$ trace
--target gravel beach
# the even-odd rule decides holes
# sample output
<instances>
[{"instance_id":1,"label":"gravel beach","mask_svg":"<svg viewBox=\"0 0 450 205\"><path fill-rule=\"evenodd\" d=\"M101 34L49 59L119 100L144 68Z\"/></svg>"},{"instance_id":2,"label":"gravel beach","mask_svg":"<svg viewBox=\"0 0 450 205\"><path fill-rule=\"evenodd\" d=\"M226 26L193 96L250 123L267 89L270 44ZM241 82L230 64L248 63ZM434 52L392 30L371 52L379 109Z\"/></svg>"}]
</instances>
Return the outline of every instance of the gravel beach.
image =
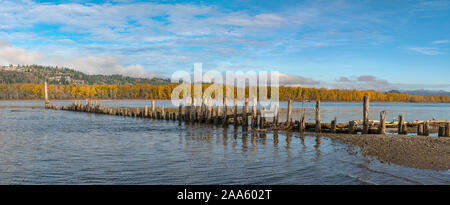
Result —
<instances>
[{"instance_id":1,"label":"gravel beach","mask_svg":"<svg viewBox=\"0 0 450 205\"><path fill-rule=\"evenodd\" d=\"M408 135L374 135L340 134L318 133L311 133L311 135L318 136L323 136L349 144L360 147L362 154L367 157L368 156L373 157L384 163L393 163L404 166L422 169L445 170L450 169L450 138Z\"/></svg>"}]
</instances>

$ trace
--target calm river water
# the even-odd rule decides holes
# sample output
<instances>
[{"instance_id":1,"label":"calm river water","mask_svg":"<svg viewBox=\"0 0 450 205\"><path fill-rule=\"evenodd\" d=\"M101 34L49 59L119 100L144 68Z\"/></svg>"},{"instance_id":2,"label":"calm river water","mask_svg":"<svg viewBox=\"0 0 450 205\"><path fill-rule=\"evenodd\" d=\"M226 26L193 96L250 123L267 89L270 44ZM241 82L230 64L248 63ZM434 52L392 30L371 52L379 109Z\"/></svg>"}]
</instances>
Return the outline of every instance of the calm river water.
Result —
<instances>
[{"instance_id":1,"label":"calm river water","mask_svg":"<svg viewBox=\"0 0 450 205\"><path fill-rule=\"evenodd\" d=\"M380 163L377 159L366 158L360 154L358 148L324 137L302 136L298 133L274 132L261 133L243 132L241 128L235 129L231 126L227 129L207 125L154 120L63 111L47 110L31 106L42 106L42 102L32 101L0 101L0 184L450 184L450 170L437 171L433 170L424 170ZM377 119L379 111L387 110L389 120L401 113L405 114L405 120L450 119L450 104L414 104L392 103L371 103L371 118ZM322 121L329 121L336 116L342 122L361 118L361 103L322 103ZM104 101L103 105L143 106L149 103L144 101ZM159 101L157 105L170 106L170 102ZM314 103L306 103L307 110L312 111ZM72 102L61 101L55 104L68 104ZM300 104L294 104L294 108L298 108Z\"/></svg>"}]
</instances>

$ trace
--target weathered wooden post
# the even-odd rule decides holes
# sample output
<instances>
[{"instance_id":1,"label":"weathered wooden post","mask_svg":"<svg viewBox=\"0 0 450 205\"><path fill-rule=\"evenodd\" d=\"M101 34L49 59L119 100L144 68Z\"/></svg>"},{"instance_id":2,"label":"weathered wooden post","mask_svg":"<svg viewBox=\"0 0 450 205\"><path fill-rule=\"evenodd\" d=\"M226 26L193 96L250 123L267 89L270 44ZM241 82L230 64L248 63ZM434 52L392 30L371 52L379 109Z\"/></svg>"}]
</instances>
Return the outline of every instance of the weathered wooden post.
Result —
<instances>
[{"instance_id":1,"label":"weathered wooden post","mask_svg":"<svg viewBox=\"0 0 450 205\"><path fill-rule=\"evenodd\" d=\"M204 105L202 100L198 100L198 106L196 110L197 110L197 122L202 122L203 111Z\"/></svg>"},{"instance_id":2,"label":"weathered wooden post","mask_svg":"<svg viewBox=\"0 0 450 205\"><path fill-rule=\"evenodd\" d=\"M209 99L208 101L207 114L207 118L206 116L207 123L212 123L213 119L213 113L214 109L213 107L213 103L212 99Z\"/></svg>"},{"instance_id":3,"label":"weathered wooden post","mask_svg":"<svg viewBox=\"0 0 450 205\"><path fill-rule=\"evenodd\" d=\"M244 127L248 127L248 119L249 99L247 98L245 98L245 102L243 110L243 123L242 123Z\"/></svg>"},{"instance_id":4,"label":"weathered wooden post","mask_svg":"<svg viewBox=\"0 0 450 205\"><path fill-rule=\"evenodd\" d=\"M233 115L234 119L234 126L238 126L239 122L238 124L238 112L237 101L237 97L234 97L233 108L234 117Z\"/></svg>"},{"instance_id":5,"label":"weathered wooden post","mask_svg":"<svg viewBox=\"0 0 450 205\"><path fill-rule=\"evenodd\" d=\"M447 137L450 137L450 123L446 123L445 130L445 135L443 136Z\"/></svg>"},{"instance_id":6,"label":"weathered wooden post","mask_svg":"<svg viewBox=\"0 0 450 205\"><path fill-rule=\"evenodd\" d=\"M148 105L145 105L144 112L144 117L147 118L149 113L148 114L149 109L148 111Z\"/></svg>"},{"instance_id":7,"label":"weathered wooden post","mask_svg":"<svg viewBox=\"0 0 450 205\"><path fill-rule=\"evenodd\" d=\"M264 105L263 108L260 114L260 118L259 122L260 120L259 124L259 128L262 129L265 127L265 116L266 108Z\"/></svg>"},{"instance_id":8,"label":"weathered wooden post","mask_svg":"<svg viewBox=\"0 0 450 205\"><path fill-rule=\"evenodd\" d=\"M316 103L316 110L315 108L316 115L316 119L315 132L321 132L321 127L320 112L320 100L317 100Z\"/></svg>"},{"instance_id":9,"label":"weathered wooden post","mask_svg":"<svg viewBox=\"0 0 450 205\"><path fill-rule=\"evenodd\" d=\"M155 104L155 100L152 100L152 105L151 109L153 110L151 110L152 114L151 112L152 118L156 118L156 112L155 114L156 109Z\"/></svg>"},{"instance_id":10,"label":"weathered wooden post","mask_svg":"<svg viewBox=\"0 0 450 205\"><path fill-rule=\"evenodd\" d=\"M180 103L178 111L178 121L182 121L183 120L182 109L183 106L182 103Z\"/></svg>"},{"instance_id":11,"label":"weathered wooden post","mask_svg":"<svg viewBox=\"0 0 450 205\"><path fill-rule=\"evenodd\" d=\"M275 104L275 111L273 121L273 126L277 127L278 123L279 113L279 104Z\"/></svg>"},{"instance_id":12,"label":"weathered wooden post","mask_svg":"<svg viewBox=\"0 0 450 205\"><path fill-rule=\"evenodd\" d=\"M205 98L202 102L202 108L201 117L201 121L202 123L206 123L207 119L208 105L208 100L206 99Z\"/></svg>"},{"instance_id":13,"label":"weathered wooden post","mask_svg":"<svg viewBox=\"0 0 450 205\"><path fill-rule=\"evenodd\" d=\"M424 125L422 124L418 124L418 125L417 129L418 127L417 134L418 135L423 135L424 131Z\"/></svg>"},{"instance_id":14,"label":"weathered wooden post","mask_svg":"<svg viewBox=\"0 0 450 205\"><path fill-rule=\"evenodd\" d=\"M369 132L369 98L368 96L364 96L363 101L364 99L363 106L363 134L368 134Z\"/></svg>"},{"instance_id":15,"label":"weathered wooden post","mask_svg":"<svg viewBox=\"0 0 450 205\"><path fill-rule=\"evenodd\" d=\"M429 123L427 122L425 122L424 125L423 131L424 129L423 134L425 136L429 136L430 130L429 131L430 127L429 129Z\"/></svg>"},{"instance_id":16,"label":"weathered wooden post","mask_svg":"<svg viewBox=\"0 0 450 205\"><path fill-rule=\"evenodd\" d=\"M404 123L404 117L402 113L401 115L399 115L398 130L398 134L402 134L404 133L404 129L403 131L404 127L403 125Z\"/></svg>"},{"instance_id":17,"label":"weathered wooden post","mask_svg":"<svg viewBox=\"0 0 450 205\"><path fill-rule=\"evenodd\" d=\"M201 106L199 112L199 122L203 123L205 122L206 114L206 109L207 111L206 107L207 103L205 100L201 100Z\"/></svg>"},{"instance_id":18,"label":"weathered wooden post","mask_svg":"<svg viewBox=\"0 0 450 205\"><path fill-rule=\"evenodd\" d=\"M356 130L355 127L356 129L356 125L355 121L349 121L348 129L348 133L351 134L355 134Z\"/></svg>"},{"instance_id":19,"label":"weathered wooden post","mask_svg":"<svg viewBox=\"0 0 450 205\"><path fill-rule=\"evenodd\" d=\"M214 105L211 105L210 108L210 110L208 118L208 123L214 123L214 115L216 111L215 110Z\"/></svg>"},{"instance_id":20,"label":"weathered wooden post","mask_svg":"<svg viewBox=\"0 0 450 205\"><path fill-rule=\"evenodd\" d=\"M50 104L48 97L48 86L46 81L45 80L44 86L44 90L45 104L45 108L49 108L49 104Z\"/></svg>"},{"instance_id":21,"label":"weathered wooden post","mask_svg":"<svg viewBox=\"0 0 450 205\"><path fill-rule=\"evenodd\" d=\"M136 108L136 114L135 112L134 117L139 117L140 109L138 108Z\"/></svg>"},{"instance_id":22,"label":"weathered wooden post","mask_svg":"<svg viewBox=\"0 0 450 205\"><path fill-rule=\"evenodd\" d=\"M304 101L302 98L302 102L301 115L300 120L299 131L302 132L305 130L306 124L306 115L304 105Z\"/></svg>"},{"instance_id":23,"label":"weathered wooden post","mask_svg":"<svg viewBox=\"0 0 450 205\"><path fill-rule=\"evenodd\" d=\"M386 134L386 111L381 111L380 114L380 121L378 133L381 134Z\"/></svg>"},{"instance_id":24,"label":"weathered wooden post","mask_svg":"<svg viewBox=\"0 0 450 205\"><path fill-rule=\"evenodd\" d=\"M165 110L163 105L160 109L161 115L160 114L160 119L164 119L165 115Z\"/></svg>"},{"instance_id":25,"label":"weathered wooden post","mask_svg":"<svg viewBox=\"0 0 450 205\"><path fill-rule=\"evenodd\" d=\"M406 121L403 125L402 131L404 135L407 135L408 133L408 125L407 127L408 123Z\"/></svg>"},{"instance_id":26,"label":"weathered wooden post","mask_svg":"<svg viewBox=\"0 0 450 205\"><path fill-rule=\"evenodd\" d=\"M193 122L197 121L197 102L196 98L193 98L192 111L191 116L192 114L191 121Z\"/></svg>"},{"instance_id":27,"label":"weathered wooden post","mask_svg":"<svg viewBox=\"0 0 450 205\"><path fill-rule=\"evenodd\" d=\"M227 110L228 112L227 105L227 97L224 97L223 102L224 111L222 119L223 126L226 127L228 126L228 119L227 114L228 116Z\"/></svg>"},{"instance_id":28,"label":"weathered wooden post","mask_svg":"<svg viewBox=\"0 0 450 205\"><path fill-rule=\"evenodd\" d=\"M188 102L187 101L184 108L183 121L188 121L189 115L189 109L190 107Z\"/></svg>"},{"instance_id":29,"label":"weathered wooden post","mask_svg":"<svg viewBox=\"0 0 450 205\"><path fill-rule=\"evenodd\" d=\"M438 137L443 137L445 134L445 127L443 126L439 126L438 131Z\"/></svg>"},{"instance_id":30,"label":"weathered wooden post","mask_svg":"<svg viewBox=\"0 0 450 205\"><path fill-rule=\"evenodd\" d=\"M288 127L292 126L291 125L292 119L292 99L289 99L288 102L287 118L286 122Z\"/></svg>"},{"instance_id":31,"label":"weathered wooden post","mask_svg":"<svg viewBox=\"0 0 450 205\"><path fill-rule=\"evenodd\" d=\"M221 114L221 107L219 104L217 105L216 114L214 118L214 124L217 125L219 124L219 122Z\"/></svg>"},{"instance_id":32,"label":"weathered wooden post","mask_svg":"<svg viewBox=\"0 0 450 205\"><path fill-rule=\"evenodd\" d=\"M190 113L192 113L193 99L194 98L190 97L189 98L187 101L187 105L185 109L185 118L184 118L186 122L191 122L192 118L191 119L192 114Z\"/></svg>"},{"instance_id":33,"label":"weathered wooden post","mask_svg":"<svg viewBox=\"0 0 450 205\"><path fill-rule=\"evenodd\" d=\"M202 101L198 99L197 98L196 115L195 120L196 118L196 122L201 122L202 106Z\"/></svg>"},{"instance_id":34,"label":"weathered wooden post","mask_svg":"<svg viewBox=\"0 0 450 205\"><path fill-rule=\"evenodd\" d=\"M337 120L335 116L334 120L331 121L331 133L336 133L336 126Z\"/></svg>"},{"instance_id":35,"label":"weathered wooden post","mask_svg":"<svg viewBox=\"0 0 450 205\"><path fill-rule=\"evenodd\" d=\"M257 97L253 98L252 117L252 128L256 128L257 126L257 98L255 98Z\"/></svg>"}]
</instances>

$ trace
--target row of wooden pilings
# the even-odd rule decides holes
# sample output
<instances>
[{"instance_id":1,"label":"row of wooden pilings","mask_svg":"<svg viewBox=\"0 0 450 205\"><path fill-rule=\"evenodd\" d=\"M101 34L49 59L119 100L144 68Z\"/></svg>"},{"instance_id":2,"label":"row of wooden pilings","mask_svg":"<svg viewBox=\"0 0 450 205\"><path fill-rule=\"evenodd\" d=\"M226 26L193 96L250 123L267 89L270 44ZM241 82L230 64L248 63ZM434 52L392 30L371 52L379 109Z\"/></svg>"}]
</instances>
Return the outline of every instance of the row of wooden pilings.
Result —
<instances>
[{"instance_id":1,"label":"row of wooden pilings","mask_svg":"<svg viewBox=\"0 0 450 205\"><path fill-rule=\"evenodd\" d=\"M433 132L438 132L438 136L450 136L450 121L420 121L404 122L404 115L399 115L399 122L386 122L386 111L380 111L380 121L369 120L369 97L365 96L363 104L363 118L362 122L358 120L349 121L348 124L344 123L338 124L336 117L329 123L322 123L320 117L320 101L316 101L315 109L315 123L307 122L305 109L303 100L300 110L299 120L292 121L293 100L288 100L286 119L284 122L279 122L279 107L275 105L275 112L273 117L265 117L269 111L264 107L258 109L258 102L254 98L250 111L249 100L247 97L239 114L238 109L236 98L232 107L227 106L227 98L224 98L223 106L212 106L212 101L206 100L200 103L193 102L191 106L183 106L181 105L177 108L166 108L162 107L156 108L154 99L150 107L146 105L144 108L134 107L106 107L93 100L77 101L68 106L63 106L59 107L51 104L46 104L46 108L113 115L159 119L166 120L175 120L188 122L209 123L226 127L232 124L235 126L241 126L245 129L249 128L263 130L278 130L318 132L343 133L354 134L358 133L367 134L386 134L387 127L392 132L396 131L399 134L415 133L426 136Z\"/></svg>"}]
</instances>

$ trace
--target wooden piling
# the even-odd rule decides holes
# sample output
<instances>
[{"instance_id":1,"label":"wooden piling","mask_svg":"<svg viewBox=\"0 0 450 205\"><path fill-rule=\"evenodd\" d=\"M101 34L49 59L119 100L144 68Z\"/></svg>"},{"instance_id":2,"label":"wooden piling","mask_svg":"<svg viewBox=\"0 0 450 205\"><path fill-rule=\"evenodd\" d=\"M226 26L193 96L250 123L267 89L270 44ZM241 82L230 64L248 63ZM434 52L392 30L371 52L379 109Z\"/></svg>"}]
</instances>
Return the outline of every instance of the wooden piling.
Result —
<instances>
[{"instance_id":1,"label":"wooden piling","mask_svg":"<svg viewBox=\"0 0 450 205\"><path fill-rule=\"evenodd\" d=\"M225 96L223 100L223 104L224 110L222 120L223 126L226 127L228 126L228 122L227 111L228 110L227 107L227 99Z\"/></svg>"},{"instance_id":2,"label":"wooden piling","mask_svg":"<svg viewBox=\"0 0 450 205\"><path fill-rule=\"evenodd\" d=\"M199 106L198 102L199 104L198 99L195 107L195 122L199 122L201 118L201 103Z\"/></svg>"},{"instance_id":3,"label":"wooden piling","mask_svg":"<svg viewBox=\"0 0 450 205\"><path fill-rule=\"evenodd\" d=\"M368 96L364 96L363 101L364 99L363 106L363 134L368 134L369 132L369 98Z\"/></svg>"},{"instance_id":4,"label":"wooden piling","mask_svg":"<svg viewBox=\"0 0 450 205\"><path fill-rule=\"evenodd\" d=\"M444 136L446 137L450 137L450 123L446 123L445 129L445 133Z\"/></svg>"},{"instance_id":5,"label":"wooden piling","mask_svg":"<svg viewBox=\"0 0 450 205\"><path fill-rule=\"evenodd\" d=\"M287 126L291 127L290 126L292 121L292 99L289 99L288 102L288 106L287 117L287 121L286 119Z\"/></svg>"},{"instance_id":6,"label":"wooden piling","mask_svg":"<svg viewBox=\"0 0 450 205\"><path fill-rule=\"evenodd\" d=\"M445 127L443 126L439 126L438 131L438 137L444 137L445 133Z\"/></svg>"},{"instance_id":7,"label":"wooden piling","mask_svg":"<svg viewBox=\"0 0 450 205\"><path fill-rule=\"evenodd\" d=\"M178 111L178 120L180 121L184 120L183 119L182 115L183 117L182 112L183 105L180 103Z\"/></svg>"},{"instance_id":8,"label":"wooden piling","mask_svg":"<svg viewBox=\"0 0 450 205\"><path fill-rule=\"evenodd\" d=\"M380 122L379 127L378 134L386 134L386 111L381 111L380 114Z\"/></svg>"},{"instance_id":9,"label":"wooden piling","mask_svg":"<svg viewBox=\"0 0 450 205\"><path fill-rule=\"evenodd\" d=\"M136 108L135 112L134 117L139 117L140 109L138 108Z\"/></svg>"},{"instance_id":10,"label":"wooden piling","mask_svg":"<svg viewBox=\"0 0 450 205\"><path fill-rule=\"evenodd\" d=\"M187 106L185 108L184 121L186 122L190 122L191 120L191 116L192 102L192 98L188 98L190 99L187 102Z\"/></svg>"},{"instance_id":11,"label":"wooden piling","mask_svg":"<svg viewBox=\"0 0 450 205\"><path fill-rule=\"evenodd\" d=\"M206 99L202 101L202 106L201 117L201 121L202 123L206 123L207 121L208 104L208 103L207 99Z\"/></svg>"},{"instance_id":12,"label":"wooden piling","mask_svg":"<svg viewBox=\"0 0 450 205\"><path fill-rule=\"evenodd\" d=\"M401 115L399 115L398 131L398 134L404 134L404 125L403 127L404 123L404 117L402 113Z\"/></svg>"},{"instance_id":13,"label":"wooden piling","mask_svg":"<svg viewBox=\"0 0 450 205\"><path fill-rule=\"evenodd\" d=\"M331 131L330 129L331 133L336 133L336 126L337 120L335 116L334 120L331 121Z\"/></svg>"},{"instance_id":14,"label":"wooden piling","mask_svg":"<svg viewBox=\"0 0 450 205\"><path fill-rule=\"evenodd\" d=\"M242 125L245 127L248 127L248 119L249 103L249 99L247 98L245 98L245 102L243 110L243 121Z\"/></svg>"},{"instance_id":15,"label":"wooden piling","mask_svg":"<svg viewBox=\"0 0 450 205\"><path fill-rule=\"evenodd\" d=\"M306 126L306 115L304 105L304 101L302 98L302 102L301 115L300 120L299 131L302 132L305 130Z\"/></svg>"},{"instance_id":16,"label":"wooden piling","mask_svg":"<svg viewBox=\"0 0 450 205\"><path fill-rule=\"evenodd\" d=\"M417 131L417 135L423 135L424 128L423 124L418 124L417 128L418 130Z\"/></svg>"},{"instance_id":17,"label":"wooden piling","mask_svg":"<svg viewBox=\"0 0 450 205\"><path fill-rule=\"evenodd\" d=\"M212 123L213 119L213 103L211 99L208 100L207 111L206 122L208 123Z\"/></svg>"},{"instance_id":18,"label":"wooden piling","mask_svg":"<svg viewBox=\"0 0 450 205\"><path fill-rule=\"evenodd\" d=\"M183 116L184 116L183 119L185 122L189 121L190 109L190 105L187 104L185 107L185 110Z\"/></svg>"},{"instance_id":19,"label":"wooden piling","mask_svg":"<svg viewBox=\"0 0 450 205\"><path fill-rule=\"evenodd\" d=\"M161 112L160 117L160 119L164 119L165 115L165 110L163 105L160 109L160 114Z\"/></svg>"},{"instance_id":20,"label":"wooden piling","mask_svg":"<svg viewBox=\"0 0 450 205\"><path fill-rule=\"evenodd\" d=\"M237 101L237 97L234 97L233 107L234 117L234 126L238 126L238 112Z\"/></svg>"},{"instance_id":21,"label":"wooden piling","mask_svg":"<svg viewBox=\"0 0 450 205\"><path fill-rule=\"evenodd\" d=\"M214 115L214 124L217 125L218 125L220 121L221 111L221 106L219 105L217 105L215 117Z\"/></svg>"},{"instance_id":22,"label":"wooden piling","mask_svg":"<svg viewBox=\"0 0 450 205\"><path fill-rule=\"evenodd\" d=\"M193 98L192 110L191 117L191 121L193 122L197 121L197 103L196 98Z\"/></svg>"},{"instance_id":23,"label":"wooden piling","mask_svg":"<svg viewBox=\"0 0 450 205\"><path fill-rule=\"evenodd\" d=\"M48 108L49 104L50 104L48 96L48 86L46 80L44 83L44 90L45 104L45 108Z\"/></svg>"},{"instance_id":24,"label":"wooden piling","mask_svg":"<svg viewBox=\"0 0 450 205\"><path fill-rule=\"evenodd\" d=\"M424 125L423 131L424 129L423 134L425 136L429 136L430 130L429 123L427 122L425 122Z\"/></svg>"},{"instance_id":25,"label":"wooden piling","mask_svg":"<svg viewBox=\"0 0 450 205\"><path fill-rule=\"evenodd\" d=\"M250 127L255 128L257 127L257 98L253 98L252 117L252 126Z\"/></svg>"},{"instance_id":26,"label":"wooden piling","mask_svg":"<svg viewBox=\"0 0 450 205\"><path fill-rule=\"evenodd\" d=\"M349 121L348 128L348 134L355 134L356 132L356 122L354 121Z\"/></svg>"},{"instance_id":27,"label":"wooden piling","mask_svg":"<svg viewBox=\"0 0 450 205\"><path fill-rule=\"evenodd\" d=\"M445 137L450 137L450 123L446 123L445 126L444 138Z\"/></svg>"},{"instance_id":28,"label":"wooden piling","mask_svg":"<svg viewBox=\"0 0 450 205\"><path fill-rule=\"evenodd\" d=\"M214 118L215 110L214 106L210 106L210 109L208 119L208 123L214 123Z\"/></svg>"},{"instance_id":29,"label":"wooden piling","mask_svg":"<svg viewBox=\"0 0 450 205\"><path fill-rule=\"evenodd\" d=\"M276 128L278 124L279 114L279 104L275 104L275 111L273 120L273 124Z\"/></svg>"},{"instance_id":30,"label":"wooden piling","mask_svg":"<svg viewBox=\"0 0 450 205\"><path fill-rule=\"evenodd\" d=\"M316 119L315 132L321 132L321 127L320 112L320 102L318 99L316 102L316 110L315 108L316 115Z\"/></svg>"},{"instance_id":31,"label":"wooden piling","mask_svg":"<svg viewBox=\"0 0 450 205\"><path fill-rule=\"evenodd\" d=\"M265 122L265 116L266 108L264 105L261 114L260 112L259 124L259 128L262 129L264 128L266 123Z\"/></svg>"},{"instance_id":32,"label":"wooden piling","mask_svg":"<svg viewBox=\"0 0 450 205\"><path fill-rule=\"evenodd\" d=\"M152 108L151 106L151 112L152 118L156 118L156 112L155 114L156 109L155 104L155 100L152 100L152 105L151 103Z\"/></svg>"}]
</instances>

